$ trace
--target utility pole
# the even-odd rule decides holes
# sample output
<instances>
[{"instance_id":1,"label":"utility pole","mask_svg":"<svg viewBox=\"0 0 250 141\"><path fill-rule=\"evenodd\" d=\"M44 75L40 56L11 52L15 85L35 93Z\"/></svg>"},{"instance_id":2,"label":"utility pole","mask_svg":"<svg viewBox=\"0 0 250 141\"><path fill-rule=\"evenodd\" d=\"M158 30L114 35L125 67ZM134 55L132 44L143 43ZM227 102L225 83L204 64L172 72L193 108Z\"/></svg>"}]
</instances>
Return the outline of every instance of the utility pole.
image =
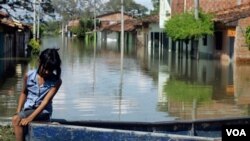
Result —
<instances>
[{"instance_id":1,"label":"utility pole","mask_svg":"<svg viewBox=\"0 0 250 141\"><path fill-rule=\"evenodd\" d=\"M194 8L195 6L194 10L195 8L194 12L195 10L194 16L195 14L195 19L199 19L199 0L194 0Z\"/></svg>"},{"instance_id":2,"label":"utility pole","mask_svg":"<svg viewBox=\"0 0 250 141\"><path fill-rule=\"evenodd\" d=\"M36 0L33 0L33 11L34 9L33 14L33 39L36 39Z\"/></svg>"},{"instance_id":3,"label":"utility pole","mask_svg":"<svg viewBox=\"0 0 250 141\"><path fill-rule=\"evenodd\" d=\"M37 20L37 40L39 40L40 36L40 6L41 0L38 0L38 7Z\"/></svg>"},{"instance_id":4,"label":"utility pole","mask_svg":"<svg viewBox=\"0 0 250 141\"><path fill-rule=\"evenodd\" d=\"M198 59L199 59L199 55L198 44L199 40L195 39L192 39L192 45L193 43L191 51L192 53L193 58ZM195 9L194 12L195 10L194 16L195 14L195 19L198 20L199 18L199 0L194 0L194 5Z\"/></svg>"},{"instance_id":5,"label":"utility pole","mask_svg":"<svg viewBox=\"0 0 250 141\"><path fill-rule=\"evenodd\" d=\"M123 84L123 67L124 51L124 4L123 0L121 0L121 54L120 67L121 75L120 79L119 92L119 118L120 120L121 110L121 106L122 94L123 88L122 90Z\"/></svg>"},{"instance_id":6,"label":"utility pole","mask_svg":"<svg viewBox=\"0 0 250 141\"><path fill-rule=\"evenodd\" d=\"M237 0L237 5L241 5L241 1L243 0Z\"/></svg>"},{"instance_id":7,"label":"utility pole","mask_svg":"<svg viewBox=\"0 0 250 141\"><path fill-rule=\"evenodd\" d=\"M186 10L187 2L188 1L184 0L184 13L186 13Z\"/></svg>"},{"instance_id":8,"label":"utility pole","mask_svg":"<svg viewBox=\"0 0 250 141\"><path fill-rule=\"evenodd\" d=\"M96 32L96 0L94 0L94 47L96 47L96 35L97 37Z\"/></svg>"},{"instance_id":9,"label":"utility pole","mask_svg":"<svg viewBox=\"0 0 250 141\"><path fill-rule=\"evenodd\" d=\"M124 49L124 5L123 0L121 0L121 61L123 59Z\"/></svg>"}]
</instances>

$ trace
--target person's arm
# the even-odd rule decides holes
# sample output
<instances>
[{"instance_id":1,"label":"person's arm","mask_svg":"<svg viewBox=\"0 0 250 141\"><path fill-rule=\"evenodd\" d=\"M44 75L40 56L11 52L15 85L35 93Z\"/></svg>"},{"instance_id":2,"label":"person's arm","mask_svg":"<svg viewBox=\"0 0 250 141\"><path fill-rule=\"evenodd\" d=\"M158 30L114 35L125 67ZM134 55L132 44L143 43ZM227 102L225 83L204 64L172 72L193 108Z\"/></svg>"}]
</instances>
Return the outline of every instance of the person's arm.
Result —
<instances>
[{"instance_id":1,"label":"person's arm","mask_svg":"<svg viewBox=\"0 0 250 141\"><path fill-rule=\"evenodd\" d=\"M19 113L21 110L22 109L27 97L27 87L26 89L27 83L27 75L25 75L23 81L23 85L20 96L19 95L18 103L16 111L16 113Z\"/></svg>"},{"instance_id":2,"label":"person's arm","mask_svg":"<svg viewBox=\"0 0 250 141\"><path fill-rule=\"evenodd\" d=\"M34 119L39 113L43 111L43 110L46 106L53 98L57 92L60 87L62 83L62 80L60 79L55 86L51 88L51 89L47 94L41 103L29 117L28 115L28 117L21 120L20 124L24 126L26 125Z\"/></svg>"}]
</instances>

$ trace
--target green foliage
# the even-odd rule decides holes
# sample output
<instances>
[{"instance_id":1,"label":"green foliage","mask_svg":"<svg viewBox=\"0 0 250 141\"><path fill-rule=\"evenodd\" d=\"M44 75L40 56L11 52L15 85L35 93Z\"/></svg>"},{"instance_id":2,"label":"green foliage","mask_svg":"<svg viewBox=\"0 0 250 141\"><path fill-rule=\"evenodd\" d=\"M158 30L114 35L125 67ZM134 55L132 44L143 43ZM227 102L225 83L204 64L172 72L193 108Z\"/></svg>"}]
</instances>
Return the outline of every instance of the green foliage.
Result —
<instances>
[{"instance_id":1,"label":"green foliage","mask_svg":"<svg viewBox=\"0 0 250 141\"><path fill-rule=\"evenodd\" d=\"M38 61L39 63L38 59L39 61L39 56L37 55L32 55L29 59L30 68L33 69L37 68L38 66Z\"/></svg>"},{"instance_id":2,"label":"green foliage","mask_svg":"<svg viewBox=\"0 0 250 141\"><path fill-rule=\"evenodd\" d=\"M82 38L84 38L86 33L89 32L93 31L94 27L94 20L92 19L81 19L79 22L79 26L75 27L73 27L70 29L72 33L77 35L77 37Z\"/></svg>"},{"instance_id":3,"label":"green foliage","mask_svg":"<svg viewBox=\"0 0 250 141\"><path fill-rule=\"evenodd\" d=\"M0 141L14 141L15 140L14 131L13 133L13 128L12 127L8 125L9 126L0 126Z\"/></svg>"},{"instance_id":4,"label":"green foliage","mask_svg":"<svg viewBox=\"0 0 250 141\"><path fill-rule=\"evenodd\" d=\"M150 14L158 14L159 13L160 5L160 1L158 0L151 0L151 1L153 5L153 10L150 11Z\"/></svg>"},{"instance_id":5,"label":"green foliage","mask_svg":"<svg viewBox=\"0 0 250 141\"><path fill-rule=\"evenodd\" d=\"M248 45L249 51L250 49L250 27L249 25L246 29L245 35L246 43Z\"/></svg>"},{"instance_id":6,"label":"green foliage","mask_svg":"<svg viewBox=\"0 0 250 141\"><path fill-rule=\"evenodd\" d=\"M209 14L206 14L202 12L199 13L199 19L195 19L193 12L185 12L187 13L178 14L173 16L170 20L165 23L165 29L164 29L168 36L172 38L174 40L183 40L195 38L199 38L204 35L209 35L213 34L214 25L213 24L212 18L213 16Z\"/></svg>"},{"instance_id":7,"label":"green foliage","mask_svg":"<svg viewBox=\"0 0 250 141\"><path fill-rule=\"evenodd\" d=\"M31 51L32 55L38 55L40 52L40 44L37 40L32 38L29 42L28 45Z\"/></svg>"},{"instance_id":8,"label":"green foliage","mask_svg":"<svg viewBox=\"0 0 250 141\"><path fill-rule=\"evenodd\" d=\"M60 31L61 27L61 23L58 21L49 21L51 22L47 22L41 25L41 34L44 35L58 35Z\"/></svg>"},{"instance_id":9,"label":"green foliage","mask_svg":"<svg viewBox=\"0 0 250 141\"><path fill-rule=\"evenodd\" d=\"M141 16L146 15L146 13L148 10L146 7L142 5L135 2L135 0L124 0L124 7L125 13L132 14L130 15L137 16ZM121 9L121 1L119 0L111 0L106 3L105 2L104 11L110 11L111 8L114 11L120 11Z\"/></svg>"},{"instance_id":10,"label":"green foliage","mask_svg":"<svg viewBox=\"0 0 250 141\"><path fill-rule=\"evenodd\" d=\"M188 84L188 83L183 81L171 79L172 80L168 81L164 87L164 90L169 98L172 98L173 100L186 102L190 102L194 100L195 98L197 101L198 102L202 102L211 100L212 92L212 87L210 86L205 86L192 84Z\"/></svg>"},{"instance_id":11,"label":"green foliage","mask_svg":"<svg viewBox=\"0 0 250 141\"><path fill-rule=\"evenodd\" d=\"M84 6L87 5L88 7L88 2L85 2L85 0L55 0L51 1L52 4L57 14L58 12L62 18L63 21L67 21L78 18L84 13L82 12L88 9Z\"/></svg>"}]
</instances>

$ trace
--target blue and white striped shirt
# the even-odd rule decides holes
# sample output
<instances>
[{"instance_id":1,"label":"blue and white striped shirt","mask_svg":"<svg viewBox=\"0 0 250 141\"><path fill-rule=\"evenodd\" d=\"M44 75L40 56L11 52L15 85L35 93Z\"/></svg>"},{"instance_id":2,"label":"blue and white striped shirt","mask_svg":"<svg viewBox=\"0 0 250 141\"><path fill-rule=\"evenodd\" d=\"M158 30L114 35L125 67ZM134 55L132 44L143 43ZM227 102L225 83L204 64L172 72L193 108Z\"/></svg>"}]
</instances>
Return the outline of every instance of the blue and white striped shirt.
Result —
<instances>
[{"instance_id":1,"label":"blue and white striped shirt","mask_svg":"<svg viewBox=\"0 0 250 141\"><path fill-rule=\"evenodd\" d=\"M58 81L59 80L54 74L49 77L49 79L46 79L44 83L45 84L43 84L39 86L38 79L38 75L37 70L29 70L27 74L27 87L26 85L27 91L27 97L26 101L24 105L24 110L34 109L38 107L41 103L44 98L49 91ZM47 113L52 114L52 109L53 111L52 105L52 101L50 101L43 111L43 113Z\"/></svg>"}]
</instances>

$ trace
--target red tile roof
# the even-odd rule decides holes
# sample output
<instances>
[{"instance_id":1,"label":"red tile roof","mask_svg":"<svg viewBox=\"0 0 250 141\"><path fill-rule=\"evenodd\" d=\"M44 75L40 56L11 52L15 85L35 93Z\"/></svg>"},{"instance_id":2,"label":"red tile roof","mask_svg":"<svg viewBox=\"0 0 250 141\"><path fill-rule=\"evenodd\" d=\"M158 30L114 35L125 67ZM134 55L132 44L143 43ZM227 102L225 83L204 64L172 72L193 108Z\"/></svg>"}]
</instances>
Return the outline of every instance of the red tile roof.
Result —
<instances>
[{"instance_id":1,"label":"red tile roof","mask_svg":"<svg viewBox=\"0 0 250 141\"><path fill-rule=\"evenodd\" d=\"M156 15L152 15L144 17L143 18L142 20L141 18L142 22L154 23L158 23L159 21L159 15L158 14Z\"/></svg>"},{"instance_id":2,"label":"red tile roof","mask_svg":"<svg viewBox=\"0 0 250 141\"><path fill-rule=\"evenodd\" d=\"M120 14L122 12L118 11L116 11L114 12L107 13L100 15L96 16L96 18L106 17L107 16L116 14ZM124 15L131 16L132 18L132 16L126 13L124 13Z\"/></svg>"},{"instance_id":3,"label":"red tile roof","mask_svg":"<svg viewBox=\"0 0 250 141\"><path fill-rule=\"evenodd\" d=\"M13 28L15 27L20 29L24 29L26 27L30 28L29 26L23 23L22 23L19 21L12 18L6 13L2 11L0 11L0 24L2 24Z\"/></svg>"},{"instance_id":4,"label":"red tile roof","mask_svg":"<svg viewBox=\"0 0 250 141\"><path fill-rule=\"evenodd\" d=\"M218 11L213 12L215 15L214 21L217 22L227 23L236 21L242 18L245 18L250 16L250 3L248 3L240 5L225 9Z\"/></svg>"},{"instance_id":5,"label":"red tile roof","mask_svg":"<svg viewBox=\"0 0 250 141\"><path fill-rule=\"evenodd\" d=\"M159 15L149 15L151 16L144 17L141 19L132 19L134 20L129 19L124 21L124 31L128 31L127 32L135 30L137 26L143 25L141 24L144 23L155 23L159 22ZM117 23L107 26L104 27L100 30L106 30L120 32L121 30L121 26L120 22L118 23Z\"/></svg>"},{"instance_id":6,"label":"red tile roof","mask_svg":"<svg viewBox=\"0 0 250 141\"><path fill-rule=\"evenodd\" d=\"M124 31L129 31L127 32L135 30L136 26L140 24L141 23L137 20L127 20L125 21L124 22ZM121 23L117 23L115 24L114 24L107 26L100 30L106 30L120 32L121 30Z\"/></svg>"}]
</instances>

